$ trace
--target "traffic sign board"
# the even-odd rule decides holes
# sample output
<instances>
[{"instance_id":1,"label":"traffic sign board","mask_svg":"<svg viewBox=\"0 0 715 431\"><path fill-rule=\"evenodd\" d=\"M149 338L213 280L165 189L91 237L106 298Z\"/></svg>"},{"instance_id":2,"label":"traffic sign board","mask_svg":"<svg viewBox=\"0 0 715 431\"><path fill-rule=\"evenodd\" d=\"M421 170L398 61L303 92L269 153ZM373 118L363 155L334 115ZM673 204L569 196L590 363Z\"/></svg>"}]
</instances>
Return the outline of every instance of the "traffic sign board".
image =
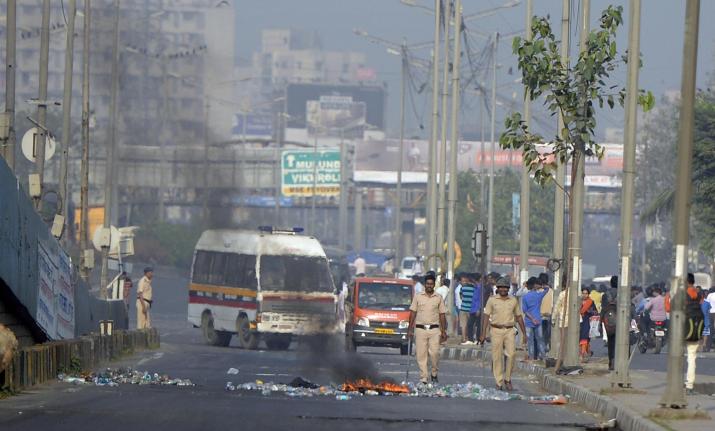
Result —
<instances>
[{"instance_id":1,"label":"traffic sign board","mask_svg":"<svg viewBox=\"0 0 715 431\"><path fill-rule=\"evenodd\" d=\"M303 197L308 196L337 196L340 192L340 152L336 149L325 149L316 151L306 150L301 151L289 150L283 152L281 162L281 188L283 196Z\"/></svg>"}]
</instances>

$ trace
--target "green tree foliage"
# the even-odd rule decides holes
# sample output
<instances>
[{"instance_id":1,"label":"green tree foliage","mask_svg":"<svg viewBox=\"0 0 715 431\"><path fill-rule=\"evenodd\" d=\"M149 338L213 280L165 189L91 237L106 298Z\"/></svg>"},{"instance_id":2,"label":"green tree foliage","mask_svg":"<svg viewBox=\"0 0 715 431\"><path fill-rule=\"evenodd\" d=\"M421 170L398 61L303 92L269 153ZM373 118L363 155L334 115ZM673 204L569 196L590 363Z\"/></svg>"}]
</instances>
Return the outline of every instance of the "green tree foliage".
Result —
<instances>
[{"instance_id":1,"label":"green tree foliage","mask_svg":"<svg viewBox=\"0 0 715 431\"><path fill-rule=\"evenodd\" d=\"M478 172L469 171L459 173L459 194L457 210L457 219L456 238L463 252L462 263L457 271L475 270L475 263L471 253L471 239L472 231L479 222L486 224L487 217L486 210L479 207L480 197L480 185ZM493 242L496 252L513 253L518 252L518 220L516 226L512 223L513 203L512 194L520 192L520 177L518 171L510 170L498 171L495 177L494 226L494 232L495 238ZM530 214L531 254L549 254L552 248L553 232L553 206L555 185L551 184L543 187L532 183L531 192L531 201L532 209ZM484 180L489 180L485 175Z\"/></svg>"},{"instance_id":2,"label":"green tree foliage","mask_svg":"<svg viewBox=\"0 0 715 431\"><path fill-rule=\"evenodd\" d=\"M136 258L141 261L177 267L188 270L191 265L194 248L203 230L202 226L174 224L159 222L153 222L141 227L135 237Z\"/></svg>"},{"instance_id":3,"label":"green tree foliage","mask_svg":"<svg viewBox=\"0 0 715 431\"><path fill-rule=\"evenodd\" d=\"M698 242L700 250L711 258L715 258L715 94L710 90L699 92L695 107L695 130L693 170L693 214L695 218L695 230L693 234Z\"/></svg>"},{"instance_id":4,"label":"green tree foliage","mask_svg":"<svg viewBox=\"0 0 715 431\"><path fill-rule=\"evenodd\" d=\"M501 147L522 151L525 164L534 175L537 182L543 184L552 179L557 162L566 163L575 157L582 157L584 153L602 158L604 149L594 141L594 130L596 126L595 105L614 107L616 102L623 105L626 89L606 83L614 69L626 61L625 56L619 55L616 43L616 31L622 23L622 7L610 6L600 14L599 29L590 32L585 49L572 67L561 62L560 45L552 31L549 19L535 16L532 21L534 37L531 41L516 37L513 42L513 51L518 57L518 64L527 95L532 101L543 97L545 107L554 115L562 115L565 125L550 141L531 131L518 111L505 119L506 131L501 135L500 142ZM641 91L639 103L647 109L654 105L653 94Z\"/></svg>"}]
</instances>

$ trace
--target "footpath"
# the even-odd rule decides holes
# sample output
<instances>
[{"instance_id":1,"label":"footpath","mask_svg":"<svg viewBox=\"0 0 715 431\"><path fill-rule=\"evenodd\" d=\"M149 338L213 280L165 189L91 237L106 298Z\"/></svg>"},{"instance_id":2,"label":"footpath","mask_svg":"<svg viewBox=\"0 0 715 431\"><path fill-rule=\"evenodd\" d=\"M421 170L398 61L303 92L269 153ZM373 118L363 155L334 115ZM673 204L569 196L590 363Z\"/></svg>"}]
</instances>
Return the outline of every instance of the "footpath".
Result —
<instances>
[{"instance_id":1,"label":"footpath","mask_svg":"<svg viewBox=\"0 0 715 431\"><path fill-rule=\"evenodd\" d=\"M556 375L554 368L545 368L543 362L524 362L524 351L517 351L517 358L515 362L515 371L534 376L547 393L567 395L572 403L578 403L588 410L600 414L607 419L616 419L618 429L625 431L654 431L669 430L688 431L715 430L715 376L696 375L695 395L687 396L688 407L684 410L660 409L658 404L666 388L666 373L647 370L631 370L632 387L628 389L612 388L606 358L595 358L585 365L583 374L570 376ZM441 350L441 358L450 360L491 362L491 350L489 346L462 346L449 342ZM698 360L713 360L712 358Z\"/></svg>"}]
</instances>

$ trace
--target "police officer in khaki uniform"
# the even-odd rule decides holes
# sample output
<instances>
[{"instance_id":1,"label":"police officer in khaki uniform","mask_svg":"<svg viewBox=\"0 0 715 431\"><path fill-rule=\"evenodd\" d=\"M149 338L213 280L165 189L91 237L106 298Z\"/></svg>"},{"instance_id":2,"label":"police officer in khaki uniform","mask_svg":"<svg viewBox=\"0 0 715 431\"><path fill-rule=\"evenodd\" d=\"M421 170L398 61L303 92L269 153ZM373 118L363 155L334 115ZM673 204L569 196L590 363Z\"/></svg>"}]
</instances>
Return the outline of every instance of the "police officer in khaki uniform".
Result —
<instances>
[{"instance_id":1,"label":"police officer in khaki uniform","mask_svg":"<svg viewBox=\"0 0 715 431\"><path fill-rule=\"evenodd\" d=\"M438 369L440 350L440 344L447 340L446 326L447 327L445 314L447 310L441 295L435 293L436 274L430 270L425 277L425 291L415 295L410 308L410 320L407 334L410 341L415 337L416 349L416 358L420 371L420 382L426 384L429 376L432 382L438 383ZM428 357L431 362L431 373L428 373Z\"/></svg>"},{"instance_id":2,"label":"police officer in khaki uniform","mask_svg":"<svg viewBox=\"0 0 715 431\"><path fill-rule=\"evenodd\" d=\"M137 298L136 302L137 314L137 329L147 329L151 328L151 323L150 310L153 300L153 295L151 283L153 276L153 268L148 267L144 269L144 276L140 279L137 291Z\"/></svg>"},{"instance_id":3,"label":"police officer in khaki uniform","mask_svg":"<svg viewBox=\"0 0 715 431\"><path fill-rule=\"evenodd\" d=\"M497 389L502 390L512 390L511 376L515 357L515 324L518 323L522 334L526 334L522 311L518 300L514 297L509 295L510 283L507 278L501 278L496 282L497 294L489 299L484 309L485 318L489 323L491 328L492 366ZM525 349L527 341L525 335L522 339L522 343ZM480 343L484 343L484 335L481 336ZM506 354L506 368L504 364L504 358Z\"/></svg>"}]
</instances>

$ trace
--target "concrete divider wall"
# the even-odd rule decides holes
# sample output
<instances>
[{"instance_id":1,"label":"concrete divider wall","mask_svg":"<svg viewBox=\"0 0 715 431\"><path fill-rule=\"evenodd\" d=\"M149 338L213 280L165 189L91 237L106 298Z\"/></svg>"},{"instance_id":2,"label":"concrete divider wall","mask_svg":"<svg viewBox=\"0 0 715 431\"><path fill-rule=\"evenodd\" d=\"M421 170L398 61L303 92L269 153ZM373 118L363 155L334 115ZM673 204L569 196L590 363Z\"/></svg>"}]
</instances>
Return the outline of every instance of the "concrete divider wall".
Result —
<instances>
[{"instance_id":1,"label":"concrete divider wall","mask_svg":"<svg viewBox=\"0 0 715 431\"><path fill-rule=\"evenodd\" d=\"M9 368L0 374L0 390L14 392L55 379L60 372L71 372L81 370L93 370L102 364L138 350L158 348L160 343L159 335L156 329L149 330L117 331L107 337L94 334L70 340L53 341L23 348L16 353Z\"/></svg>"},{"instance_id":2,"label":"concrete divider wall","mask_svg":"<svg viewBox=\"0 0 715 431\"><path fill-rule=\"evenodd\" d=\"M15 310L15 317L21 317L29 332L33 332L35 342L64 338L71 338L98 331L100 320L113 320L115 329L126 328L127 314L122 301L103 301L90 293L88 284L80 279L76 270L77 262L73 262L70 279L72 293L68 298L72 303L65 311L73 310L66 319L73 319L74 329L60 337L59 331L47 331L48 322L38 322L41 316L59 320L60 299L59 292L60 279L53 280L54 285L44 291L47 302L52 301L48 296L54 291L55 299L49 306L49 312L41 313L48 310L38 310L38 303L42 302L40 288L40 251L55 261L60 261L59 255L65 255L59 243L50 233L48 225L35 210L31 201L4 160L0 157L0 289L8 290L13 297L12 306Z\"/></svg>"}]
</instances>

